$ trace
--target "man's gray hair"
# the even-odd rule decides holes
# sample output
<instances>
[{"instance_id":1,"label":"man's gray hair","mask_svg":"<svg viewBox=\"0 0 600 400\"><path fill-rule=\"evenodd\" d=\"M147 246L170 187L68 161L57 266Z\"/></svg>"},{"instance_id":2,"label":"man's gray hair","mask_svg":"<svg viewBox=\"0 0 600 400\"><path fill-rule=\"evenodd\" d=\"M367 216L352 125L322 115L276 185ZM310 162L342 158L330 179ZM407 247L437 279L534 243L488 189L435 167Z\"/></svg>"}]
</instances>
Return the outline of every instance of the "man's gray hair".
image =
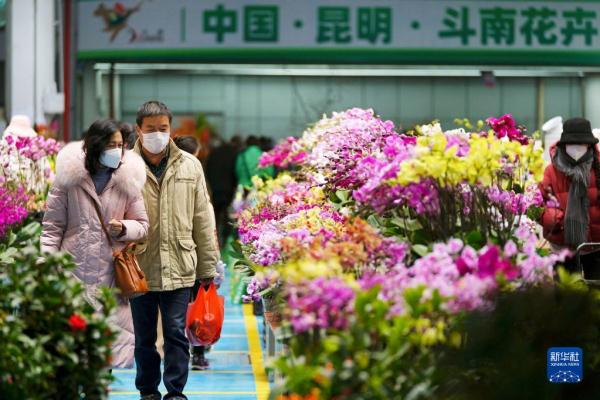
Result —
<instances>
[{"instance_id":1,"label":"man's gray hair","mask_svg":"<svg viewBox=\"0 0 600 400\"><path fill-rule=\"evenodd\" d=\"M161 116L167 116L170 124L172 121L172 113L168 107L162 102L155 100L151 100L153 101L148 101L141 105L137 112L136 119L137 125L141 127L143 122L144 118L148 117Z\"/></svg>"}]
</instances>

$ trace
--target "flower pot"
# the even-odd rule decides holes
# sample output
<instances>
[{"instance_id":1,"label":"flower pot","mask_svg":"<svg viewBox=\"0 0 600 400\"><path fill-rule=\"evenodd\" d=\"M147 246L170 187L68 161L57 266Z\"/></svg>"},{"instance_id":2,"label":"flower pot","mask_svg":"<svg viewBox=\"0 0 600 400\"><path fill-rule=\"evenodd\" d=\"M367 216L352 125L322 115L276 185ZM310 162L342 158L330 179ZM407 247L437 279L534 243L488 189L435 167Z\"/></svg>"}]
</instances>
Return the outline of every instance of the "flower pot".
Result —
<instances>
[{"instance_id":1,"label":"flower pot","mask_svg":"<svg viewBox=\"0 0 600 400\"><path fill-rule=\"evenodd\" d=\"M276 329L281 325L282 315L282 309L281 305L276 298L270 297L263 297L262 302L263 303L264 317L266 321L272 329Z\"/></svg>"},{"instance_id":2,"label":"flower pot","mask_svg":"<svg viewBox=\"0 0 600 400\"><path fill-rule=\"evenodd\" d=\"M280 313L271 311L265 311L264 313L264 317L266 321L273 330L274 330L281 326L281 323L282 317Z\"/></svg>"},{"instance_id":3,"label":"flower pot","mask_svg":"<svg viewBox=\"0 0 600 400\"><path fill-rule=\"evenodd\" d=\"M259 316L263 314L263 306L262 302L253 302L253 313L255 316Z\"/></svg>"}]
</instances>

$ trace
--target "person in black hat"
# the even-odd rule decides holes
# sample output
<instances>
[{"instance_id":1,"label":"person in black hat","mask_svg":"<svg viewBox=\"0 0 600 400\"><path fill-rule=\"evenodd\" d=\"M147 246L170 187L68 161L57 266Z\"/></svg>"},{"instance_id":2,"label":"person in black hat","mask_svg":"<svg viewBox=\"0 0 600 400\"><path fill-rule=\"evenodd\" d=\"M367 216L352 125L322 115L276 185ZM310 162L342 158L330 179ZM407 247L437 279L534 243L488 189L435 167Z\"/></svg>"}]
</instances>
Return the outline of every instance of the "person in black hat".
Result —
<instances>
[{"instance_id":1,"label":"person in black hat","mask_svg":"<svg viewBox=\"0 0 600 400\"><path fill-rule=\"evenodd\" d=\"M600 242L600 161L597 147L598 139L594 137L589 121L582 118L573 118L564 122L562 135L559 142L550 149L552 163L546 168L541 188L546 200L554 200L545 209L542 215L542 223L544 230L544 235L555 248L569 247L572 251L584 242ZM600 279L600 252L592 252L582 253L581 259L586 279ZM573 257L565 262L566 269L577 272L577 260Z\"/></svg>"}]
</instances>

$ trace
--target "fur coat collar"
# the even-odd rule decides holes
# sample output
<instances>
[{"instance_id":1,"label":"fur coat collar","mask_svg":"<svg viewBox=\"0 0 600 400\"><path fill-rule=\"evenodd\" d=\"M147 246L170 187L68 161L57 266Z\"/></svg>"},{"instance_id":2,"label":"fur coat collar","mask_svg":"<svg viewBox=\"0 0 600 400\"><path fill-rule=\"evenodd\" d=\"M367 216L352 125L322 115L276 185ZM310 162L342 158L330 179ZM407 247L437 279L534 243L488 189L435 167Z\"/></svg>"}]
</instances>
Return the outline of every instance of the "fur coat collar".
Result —
<instances>
[{"instance_id":1,"label":"fur coat collar","mask_svg":"<svg viewBox=\"0 0 600 400\"><path fill-rule=\"evenodd\" d=\"M55 185L67 189L83 184L87 180L92 181L89 173L85 167L85 155L82 141L78 141L70 143L61 150L57 156ZM122 160L121 165L114 171L109 184L129 197L137 197L141 192L146 180L146 168L145 163L141 157L132 151L125 150Z\"/></svg>"}]
</instances>

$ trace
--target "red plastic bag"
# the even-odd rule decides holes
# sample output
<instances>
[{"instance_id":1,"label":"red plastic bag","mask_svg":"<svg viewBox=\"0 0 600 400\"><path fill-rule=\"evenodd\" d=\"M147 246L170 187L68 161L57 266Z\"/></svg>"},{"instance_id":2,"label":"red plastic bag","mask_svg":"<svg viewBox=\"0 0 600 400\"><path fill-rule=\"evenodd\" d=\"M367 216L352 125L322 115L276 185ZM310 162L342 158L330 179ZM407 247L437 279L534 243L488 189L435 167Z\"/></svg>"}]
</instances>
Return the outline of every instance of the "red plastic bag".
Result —
<instances>
[{"instance_id":1,"label":"red plastic bag","mask_svg":"<svg viewBox=\"0 0 600 400\"><path fill-rule=\"evenodd\" d=\"M189 304L186 317L186 333L191 344L195 346L208 346L217 342L220 336L224 318L224 297L218 295L214 283L211 283L208 289L204 289L204 287L200 286L194 302Z\"/></svg>"}]
</instances>

